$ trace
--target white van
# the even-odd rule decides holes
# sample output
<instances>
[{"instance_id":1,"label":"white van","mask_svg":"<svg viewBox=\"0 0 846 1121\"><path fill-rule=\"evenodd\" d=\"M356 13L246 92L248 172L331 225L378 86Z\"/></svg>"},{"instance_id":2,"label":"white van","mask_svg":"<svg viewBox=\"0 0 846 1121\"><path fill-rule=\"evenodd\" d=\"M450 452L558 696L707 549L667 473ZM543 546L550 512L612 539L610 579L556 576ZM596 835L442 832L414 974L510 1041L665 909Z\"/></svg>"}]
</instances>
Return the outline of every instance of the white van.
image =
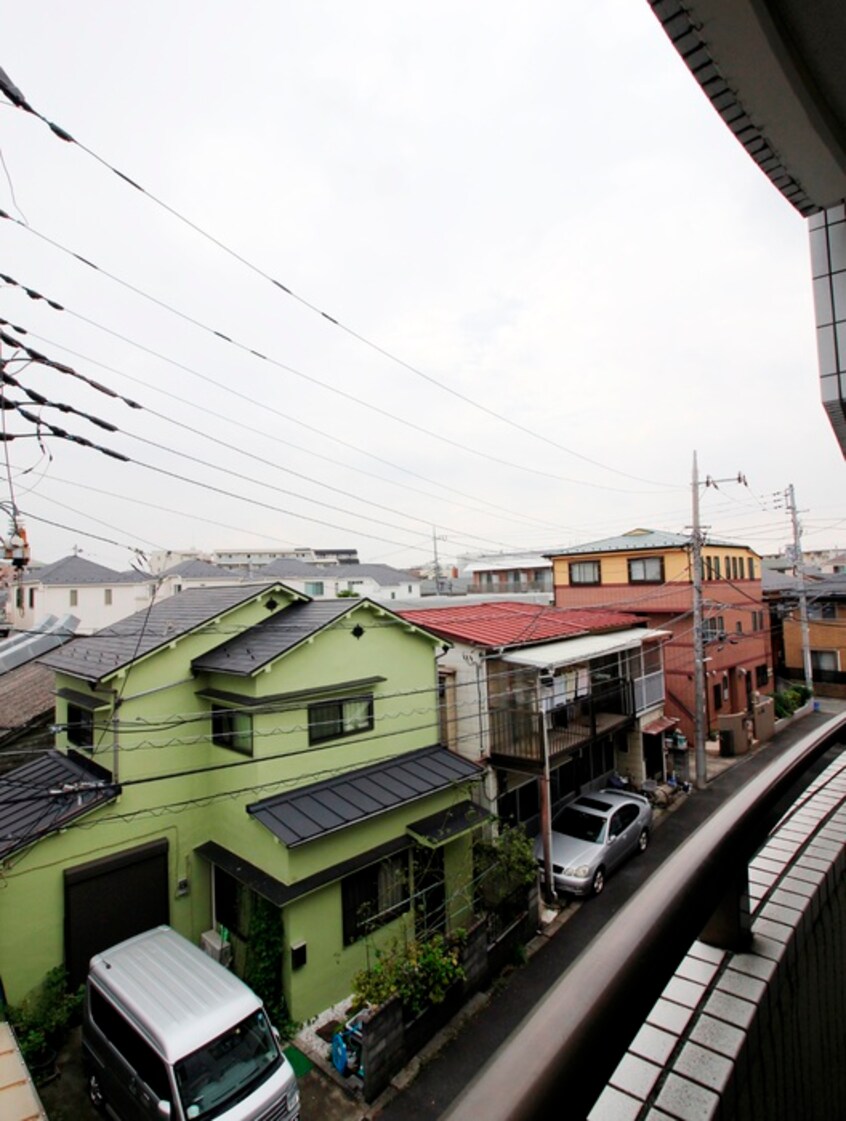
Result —
<instances>
[{"instance_id":1,"label":"white van","mask_svg":"<svg viewBox=\"0 0 846 1121\"><path fill-rule=\"evenodd\" d=\"M282 1051L260 1000L244 983L172 929L162 926L128 939L92 958L87 982L83 1024L83 1053L91 1101L119 1121L275 1121L298 1121L299 1094L294 1071Z\"/></svg>"}]
</instances>

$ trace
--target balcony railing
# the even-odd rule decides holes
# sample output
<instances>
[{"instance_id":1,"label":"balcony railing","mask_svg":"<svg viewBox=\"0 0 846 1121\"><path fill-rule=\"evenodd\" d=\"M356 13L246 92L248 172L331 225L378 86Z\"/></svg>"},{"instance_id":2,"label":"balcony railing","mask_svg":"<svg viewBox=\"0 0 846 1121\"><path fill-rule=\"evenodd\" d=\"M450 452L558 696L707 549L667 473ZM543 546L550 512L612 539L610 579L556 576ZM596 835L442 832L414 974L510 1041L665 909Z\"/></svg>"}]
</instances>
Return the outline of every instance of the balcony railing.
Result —
<instances>
[{"instance_id":1,"label":"balcony railing","mask_svg":"<svg viewBox=\"0 0 846 1121\"><path fill-rule=\"evenodd\" d=\"M632 681L616 680L602 685L589 695L540 713L534 704L492 706L490 710L490 755L514 763L521 763L531 769L542 766L544 754L544 720L549 754L551 761L630 723L634 710Z\"/></svg>"},{"instance_id":2,"label":"balcony railing","mask_svg":"<svg viewBox=\"0 0 846 1121\"><path fill-rule=\"evenodd\" d=\"M635 712L638 714L662 702L665 697L664 671L658 671L640 678L633 680Z\"/></svg>"},{"instance_id":3,"label":"balcony railing","mask_svg":"<svg viewBox=\"0 0 846 1121\"><path fill-rule=\"evenodd\" d=\"M689 947L715 915L725 916L738 887L737 874L760 845L783 810L782 800L818 758L846 736L846 714L832 719L779 754L686 839L594 938L590 948L571 965L445 1114L445 1121L534 1121L562 1115L581 1121L586 1117L639 1027Z\"/></svg>"}]
</instances>

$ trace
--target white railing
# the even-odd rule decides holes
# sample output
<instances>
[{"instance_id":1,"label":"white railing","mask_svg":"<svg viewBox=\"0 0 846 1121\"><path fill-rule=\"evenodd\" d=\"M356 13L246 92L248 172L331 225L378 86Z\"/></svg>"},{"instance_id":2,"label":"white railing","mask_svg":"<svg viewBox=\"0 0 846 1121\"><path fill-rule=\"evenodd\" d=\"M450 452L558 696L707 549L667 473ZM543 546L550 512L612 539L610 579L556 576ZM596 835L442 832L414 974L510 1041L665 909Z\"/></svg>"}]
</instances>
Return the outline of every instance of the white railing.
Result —
<instances>
[{"instance_id":1,"label":"white railing","mask_svg":"<svg viewBox=\"0 0 846 1121\"><path fill-rule=\"evenodd\" d=\"M664 671L659 671L642 677L633 679L635 710L637 715L661 702L665 696Z\"/></svg>"}]
</instances>

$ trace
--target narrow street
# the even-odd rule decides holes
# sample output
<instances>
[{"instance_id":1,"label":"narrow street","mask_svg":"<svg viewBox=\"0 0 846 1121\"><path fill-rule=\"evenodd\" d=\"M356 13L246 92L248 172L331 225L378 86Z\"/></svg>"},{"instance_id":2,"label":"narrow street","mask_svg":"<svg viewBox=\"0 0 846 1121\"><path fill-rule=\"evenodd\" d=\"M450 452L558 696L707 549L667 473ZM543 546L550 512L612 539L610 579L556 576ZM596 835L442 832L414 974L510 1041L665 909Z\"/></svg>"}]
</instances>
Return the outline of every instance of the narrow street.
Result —
<instances>
[{"instance_id":1,"label":"narrow street","mask_svg":"<svg viewBox=\"0 0 846 1121\"><path fill-rule=\"evenodd\" d=\"M455 1035L421 1071L409 1086L377 1113L385 1121L432 1121L441 1116L470 1080L548 990L552 981L565 971L629 897L693 830L733 793L753 777L772 758L827 719L823 712L809 715L787 729L773 741L753 754L741 757L710 782L706 790L693 793L662 820L645 855L630 860L609 881L602 895L579 905L558 935L553 937L523 966L495 985L489 1003ZM804 782L809 782L826 764L821 760L806 773Z\"/></svg>"}]
</instances>

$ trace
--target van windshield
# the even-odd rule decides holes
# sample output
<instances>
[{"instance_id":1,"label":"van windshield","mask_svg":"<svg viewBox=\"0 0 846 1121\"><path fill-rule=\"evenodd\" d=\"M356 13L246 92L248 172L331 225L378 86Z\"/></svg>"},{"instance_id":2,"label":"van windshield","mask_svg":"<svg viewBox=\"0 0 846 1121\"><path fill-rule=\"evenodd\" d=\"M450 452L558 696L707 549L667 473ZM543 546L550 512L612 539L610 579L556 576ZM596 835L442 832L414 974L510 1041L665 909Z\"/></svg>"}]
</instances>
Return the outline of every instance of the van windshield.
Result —
<instances>
[{"instance_id":1,"label":"van windshield","mask_svg":"<svg viewBox=\"0 0 846 1121\"><path fill-rule=\"evenodd\" d=\"M265 1012L259 1010L225 1033L175 1064L176 1081L185 1117L191 1121L209 1121L246 1096L283 1061Z\"/></svg>"}]
</instances>

